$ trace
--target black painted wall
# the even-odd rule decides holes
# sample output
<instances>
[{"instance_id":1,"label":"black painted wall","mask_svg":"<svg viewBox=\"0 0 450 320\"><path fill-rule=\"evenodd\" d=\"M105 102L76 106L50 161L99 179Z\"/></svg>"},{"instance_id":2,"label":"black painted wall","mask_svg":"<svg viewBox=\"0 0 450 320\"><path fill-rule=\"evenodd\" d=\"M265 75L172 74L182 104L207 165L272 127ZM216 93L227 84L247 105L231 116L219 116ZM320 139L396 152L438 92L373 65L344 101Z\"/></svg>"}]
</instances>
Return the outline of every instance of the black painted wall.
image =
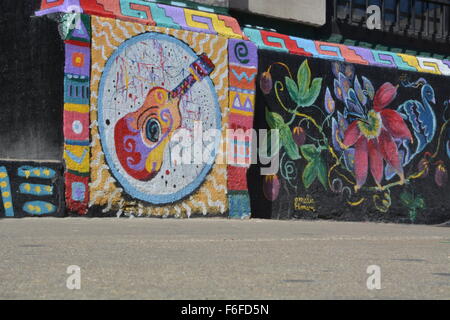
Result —
<instances>
[{"instance_id":1,"label":"black painted wall","mask_svg":"<svg viewBox=\"0 0 450 320\"><path fill-rule=\"evenodd\" d=\"M328 219L358 221L383 221L432 224L450 220L450 185L448 181L448 170L450 166L450 91L450 77L384 68L344 64L319 59L261 50L259 54L259 76L256 102L255 129L273 128L274 124L284 131L280 151L280 169L274 177L261 177L259 164L252 166L248 175L253 217L258 218L291 219ZM348 126L359 117L351 114L351 103L346 103L337 97L335 86L346 82L357 93L356 78L362 88L361 95L354 96L354 101L367 100L365 108L360 117L364 118L374 107L377 94L383 84L389 82L397 94L391 102L387 93L378 101L388 102L384 109L394 117L400 106L407 104L413 111L410 117L403 120L414 141L409 147L411 151L417 151L418 141L426 135L430 137L423 150L406 163L402 161L402 169L408 181L403 185L396 185L400 179L398 173L387 179L385 170L380 184L386 189L377 191L369 162L367 179L360 190L355 191L356 179L355 168L347 167L342 156L340 164L333 168L337 162L330 149L340 158L342 154L337 144L333 142L333 117L339 123L338 112L344 115L347 109L348 115L343 117ZM312 89L313 78L321 78L317 99L311 105L298 107L290 95L287 82L298 84L298 69L307 62L311 77L310 82L306 87ZM431 138L431 127L425 130L423 125L432 112L436 116L435 136ZM302 114L307 115L323 128L323 135L311 121L306 119ZM372 84L373 90L369 96L363 77ZM317 173L305 171L311 161L317 169ZM326 92L328 87L333 103L327 106ZM398 119L390 133L403 124ZM398 146L398 151L405 151L404 147ZM383 160L383 168L387 167L387 161ZM320 152L319 145L324 147Z\"/></svg>"},{"instance_id":2,"label":"black painted wall","mask_svg":"<svg viewBox=\"0 0 450 320\"><path fill-rule=\"evenodd\" d=\"M59 217L65 216L63 167L62 163L55 161L6 161L0 160L0 218L11 217L11 218L34 217L44 217L48 216Z\"/></svg>"},{"instance_id":3,"label":"black painted wall","mask_svg":"<svg viewBox=\"0 0 450 320\"><path fill-rule=\"evenodd\" d=\"M64 45L58 34L57 23L47 18L31 18L39 7L40 0L1 0L0 29L0 99L1 103L0 124L0 159L58 160L62 160L63 135L62 131L63 109Z\"/></svg>"}]
</instances>

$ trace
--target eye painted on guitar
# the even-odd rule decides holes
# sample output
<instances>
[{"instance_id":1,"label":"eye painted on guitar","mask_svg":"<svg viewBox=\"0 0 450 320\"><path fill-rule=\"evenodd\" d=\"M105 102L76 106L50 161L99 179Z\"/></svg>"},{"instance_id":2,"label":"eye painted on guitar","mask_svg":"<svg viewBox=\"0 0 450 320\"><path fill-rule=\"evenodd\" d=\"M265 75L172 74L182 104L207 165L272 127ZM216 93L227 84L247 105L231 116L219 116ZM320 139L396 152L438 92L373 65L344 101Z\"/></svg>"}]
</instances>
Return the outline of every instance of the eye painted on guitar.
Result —
<instances>
[{"instance_id":1,"label":"eye painted on guitar","mask_svg":"<svg viewBox=\"0 0 450 320\"><path fill-rule=\"evenodd\" d=\"M150 119L149 119L146 125L146 136L148 140L154 143L158 142L161 134L161 128L160 124L156 119L152 118Z\"/></svg>"}]
</instances>

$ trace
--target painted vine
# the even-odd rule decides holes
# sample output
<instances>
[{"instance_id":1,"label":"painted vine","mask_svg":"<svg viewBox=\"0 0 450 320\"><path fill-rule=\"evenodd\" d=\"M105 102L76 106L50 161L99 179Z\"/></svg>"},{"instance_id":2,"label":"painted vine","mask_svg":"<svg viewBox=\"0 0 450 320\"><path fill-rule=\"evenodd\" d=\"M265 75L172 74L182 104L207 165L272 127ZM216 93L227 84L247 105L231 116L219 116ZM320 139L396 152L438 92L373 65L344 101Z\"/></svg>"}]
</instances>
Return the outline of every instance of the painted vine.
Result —
<instances>
[{"instance_id":1,"label":"painted vine","mask_svg":"<svg viewBox=\"0 0 450 320\"><path fill-rule=\"evenodd\" d=\"M387 213L392 205L391 189L408 184L415 179L426 178L434 169L434 179L437 186L442 187L448 183L448 172L443 160L438 158L443 148L447 148L447 154L450 159L450 144L447 140L450 136L449 119L447 113L449 101L444 102L443 125L438 129L433 107L436 102L433 88L423 77L411 82L406 75L400 77L398 85L386 82L376 89L368 78L356 75L354 65L332 62L332 70L334 77L334 88L322 88L323 78L317 77L313 78L307 58L305 59L294 75L289 67L281 62L272 63L261 76L259 85L264 95L268 95L274 92L278 105L290 115L286 121L281 114L272 111L266 105L265 116L269 128L279 130L280 141L269 152L272 156L281 153L280 174L297 193L295 180L301 176L304 188L308 190L315 181L319 181L325 190L341 195L349 206L357 207L368 201L380 212ZM406 188L400 195L400 203L408 210L411 221L415 221L418 211L426 208L424 197ZM396 106L391 105L399 91L405 88L413 88L421 91L421 100L407 100ZM273 202L278 195L281 185L277 175L265 179L265 196ZM412 173L405 175L404 168L416 158L422 156ZM283 69L286 76L282 79L273 79L274 68ZM300 175L294 161L304 159L305 165ZM438 141L436 149L430 151L430 143L437 137ZM325 92L323 101L317 101L323 89ZM316 116L318 111L321 116L321 122ZM367 180L372 175L373 185ZM331 139L327 136L326 132L331 132ZM331 158L332 162L326 162L327 158Z\"/></svg>"}]
</instances>

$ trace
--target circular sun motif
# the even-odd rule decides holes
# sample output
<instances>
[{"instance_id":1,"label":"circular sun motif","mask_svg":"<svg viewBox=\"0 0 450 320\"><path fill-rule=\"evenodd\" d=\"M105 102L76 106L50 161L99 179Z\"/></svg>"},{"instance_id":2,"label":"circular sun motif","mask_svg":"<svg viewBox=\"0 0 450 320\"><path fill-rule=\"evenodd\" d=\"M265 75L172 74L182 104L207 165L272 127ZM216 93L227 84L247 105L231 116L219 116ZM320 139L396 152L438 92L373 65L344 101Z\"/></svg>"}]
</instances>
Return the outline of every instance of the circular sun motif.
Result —
<instances>
[{"instance_id":1,"label":"circular sun motif","mask_svg":"<svg viewBox=\"0 0 450 320\"><path fill-rule=\"evenodd\" d=\"M214 67L209 59L204 55L199 56L185 43L171 36L151 32L139 35L124 42L107 61L100 81L98 111L98 123L103 151L110 170L126 193L135 198L155 204L165 204L179 200L189 195L199 187L212 167L212 162L176 164L172 162L171 152L180 141L171 141L173 133L182 128L194 135L194 124L201 123L204 135L208 129L221 129L221 114L215 87L209 76ZM208 73L202 71L201 77L193 74L193 67L200 59L205 59L211 68ZM212 156L215 157L218 148L214 148Z\"/></svg>"}]
</instances>

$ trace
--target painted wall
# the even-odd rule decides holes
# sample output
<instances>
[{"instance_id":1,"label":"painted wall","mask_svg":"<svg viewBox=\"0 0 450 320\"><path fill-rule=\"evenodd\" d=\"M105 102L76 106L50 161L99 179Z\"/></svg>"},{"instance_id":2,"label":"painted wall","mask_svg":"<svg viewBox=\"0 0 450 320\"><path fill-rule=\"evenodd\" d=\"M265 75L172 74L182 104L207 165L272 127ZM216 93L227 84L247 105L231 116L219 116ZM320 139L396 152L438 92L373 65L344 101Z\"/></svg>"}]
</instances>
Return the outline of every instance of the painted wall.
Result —
<instances>
[{"instance_id":1,"label":"painted wall","mask_svg":"<svg viewBox=\"0 0 450 320\"><path fill-rule=\"evenodd\" d=\"M158 216L225 215L228 210L226 191L227 172L225 164L207 164L193 158L187 163L173 164L172 153L178 142L173 136L176 130L184 129L192 136L205 134L208 129L225 129L228 118L228 59L226 38L210 34L161 28L103 18L93 17L92 22L93 31L92 54L93 61L91 91L91 120L94 124L91 131L93 145L91 163L91 206L102 207L105 213L112 211L138 215L151 215ZM200 64L203 71L194 75L195 64ZM200 54L205 54L206 62L201 61ZM193 152L186 151L186 155L193 156Z\"/></svg>"},{"instance_id":2,"label":"painted wall","mask_svg":"<svg viewBox=\"0 0 450 320\"><path fill-rule=\"evenodd\" d=\"M65 211L79 215L102 216L114 215L168 217L218 216L242 219L252 217L281 218L329 218L347 220L385 220L400 222L434 223L449 220L448 185L449 148L447 79L450 74L450 62L302 39L256 29L242 29L233 17L210 11L198 11L199 7L180 7L139 0L61 0L55 1L43 0L38 16L48 15L59 21L58 31L65 49L62 119L64 139L64 192L64 202L53 198L54 205L65 202ZM247 133L252 129L278 129L281 134L280 143L271 147L271 152L280 158L280 168L275 175L261 176L260 165L251 166L250 152L256 142L251 134L239 136L229 134L229 129ZM12 190L6 190L4 203L11 202L8 196L21 188L12 182ZM13 177L17 168L5 166L5 177Z\"/></svg>"},{"instance_id":3,"label":"painted wall","mask_svg":"<svg viewBox=\"0 0 450 320\"><path fill-rule=\"evenodd\" d=\"M90 84L91 62L91 18L86 15L79 15L67 14L61 17L60 26L60 34L65 46L64 104L63 119L65 172L66 208L68 212L84 215L88 212L89 195L90 149Z\"/></svg>"},{"instance_id":4,"label":"painted wall","mask_svg":"<svg viewBox=\"0 0 450 320\"><path fill-rule=\"evenodd\" d=\"M235 19L213 12L197 11L195 5L184 8L142 1L81 1L43 1L38 15L60 14L60 29L66 50L65 76L64 137L65 182L67 210L75 214L100 216L117 215L190 217L197 215L211 215L226 216L230 211L235 218L250 217L250 201L246 186L246 174L249 164L227 165L227 158L244 157L251 141L231 141L228 149L226 130L230 127L246 130L252 128L255 84L257 69L257 48L245 39ZM212 160L208 162L198 159L198 149L192 149L192 162L178 163L171 161L178 144L170 139L180 130L184 130L191 139L197 139L199 135L204 137L199 146ZM210 129L217 129L219 136L209 152L205 147L211 146L211 141L206 139ZM183 147L182 154L187 154L187 147ZM227 180L230 171L234 179Z\"/></svg>"},{"instance_id":5,"label":"painted wall","mask_svg":"<svg viewBox=\"0 0 450 320\"><path fill-rule=\"evenodd\" d=\"M361 65L266 50L260 50L259 55L259 84L257 92L255 123L257 128L280 129L280 145L270 151L280 157L280 170L276 175L263 177L259 176L258 166L252 168L251 180L258 182L250 185L253 216L288 219L292 218L390 221L401 222L438 223L450 219L450 204L447 168L450 164L450 136L449 83L447 77L395 69Z\"/></svg>"},{"instance_id":6,"label":"painted wall","mask_svg":"<svg viewBox=\"0 0 450 320\"><path fill-rule=\"evenodd\" d=\"M64 204L63 173L63 169L61 164L57 162L6 161L0 160L0 196L1 194L0 218L5 217L16 217L14 218L37 216L64 216L65 212Z\"/></svg>"},{"instance_id":7,"label":"painted wall","mask_svg":"<svg viewBox=\"0 0 450 320\"><path fill-rule=\"evenodd\" d=\"M257 48L252 42L235 39L231 39L228 43L229 57L229 108L230 112L228 129L232 130L236 135L227 135L228 170L228 181L227 188L229 207L229 216L233 218L246 218L251 216L251 212L250 199L248 191L247 173L252 161L252 145L258 142L253 141L253 135L249 134L253 128L255 105L255 93L258 61Z\"/></svg>"}]
</instances>

